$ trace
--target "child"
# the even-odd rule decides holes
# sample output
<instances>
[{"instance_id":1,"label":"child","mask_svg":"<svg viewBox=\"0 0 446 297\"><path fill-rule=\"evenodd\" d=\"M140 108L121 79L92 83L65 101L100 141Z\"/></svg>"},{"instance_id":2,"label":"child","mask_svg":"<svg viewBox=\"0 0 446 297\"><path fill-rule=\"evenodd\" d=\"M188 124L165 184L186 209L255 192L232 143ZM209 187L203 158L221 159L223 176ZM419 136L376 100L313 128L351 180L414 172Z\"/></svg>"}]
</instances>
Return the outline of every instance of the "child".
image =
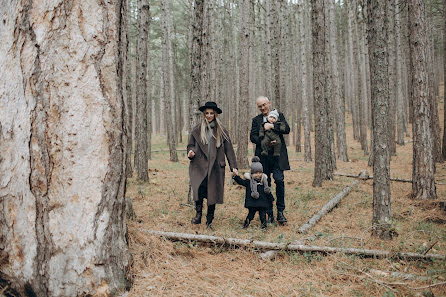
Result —
<instances>
[{"instance_id":1,"label":"child","mask_svg":"<svg viewBox=\"0 0 446 297\"><path fill-rule=\"evenodd\" d=\"M270 149L270 145L271 141L275 141L275 144L273 146L273 157L280 157L281 147L281 143L280 136L273 129L267 130L264 129L264 125L260 127L259 136L262 138L261 143L261 150L262 148L261 155L264 156L268 156L268 150ZM279 119L279 112L275 109L270 111L267 117L267 123L273 124L277 123L280 124Z\"/></svg>"},{"instance_id":2,"label":"child","mask_svg":"<svg viewBox=\"0 0 446 297\"><path fill-rule=\"evenodd\" d=\"M252 157L251 174L247 173L245 175L245 179L243 179L234 173L233 177L236 182L246 188L245 197L245 208L248 208L249 212L244 222L243 227L245 229L247 228L258 210L262 229L267 229L266 210L270 205L274 199L267 181L267 176L263 172L263 167L258 156Z\"/></svg>"}]
</instances>

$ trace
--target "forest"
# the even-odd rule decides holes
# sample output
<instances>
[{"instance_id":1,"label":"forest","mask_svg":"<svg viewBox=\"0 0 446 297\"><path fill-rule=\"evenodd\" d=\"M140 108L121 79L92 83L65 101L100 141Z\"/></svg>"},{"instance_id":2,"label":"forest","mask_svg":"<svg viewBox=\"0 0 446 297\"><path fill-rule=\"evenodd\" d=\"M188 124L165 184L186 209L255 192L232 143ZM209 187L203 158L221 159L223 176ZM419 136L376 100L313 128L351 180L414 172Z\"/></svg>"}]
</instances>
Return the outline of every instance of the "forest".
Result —
<instances>
[{"instance_id":1,"label":"forest","mask_svg":"<svg viewBox=\"0 0 446 297\"><path fill-rule=\"evenodd\" d=\"M446 118L444 87L446 71L446 0L109 0L63 0L55 1L11 1L0 6L0 297L25 296L442 296L446 294ZM281 168L285 208L280 210L276 174L271 184L276 222L263 226L257 216L246 226L245 189L234 181L230 154L225 150L227 162L217 164L227 173L222 177L224 200L204 223L193 223L198 211L193 189L190 144L195 127L205 122L203 105L215 101L219 119L234 150L239 176L251 172L257 144L251 136L256 117L262 113L258 98L265 98L286 120L291 132L283 134L290 170ZM286 220L279 221L279 210Z\"/></svg>"}]
</instances>

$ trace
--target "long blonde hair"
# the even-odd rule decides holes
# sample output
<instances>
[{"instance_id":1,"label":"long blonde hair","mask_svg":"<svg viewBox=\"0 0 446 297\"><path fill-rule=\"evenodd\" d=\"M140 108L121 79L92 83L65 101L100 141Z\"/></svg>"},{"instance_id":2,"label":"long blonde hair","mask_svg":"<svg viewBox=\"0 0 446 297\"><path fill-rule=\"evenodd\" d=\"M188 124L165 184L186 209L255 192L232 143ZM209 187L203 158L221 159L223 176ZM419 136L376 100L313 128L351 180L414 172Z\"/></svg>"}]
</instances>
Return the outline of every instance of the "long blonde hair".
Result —
<instances>
[{"instance_id":1,"label":"long blonde hair","mask_svg":"<svg viewBox=\"0 0 446 297\"><path fill-rule=\"evenodd\" d=\"M214 114L214 119L216 127L216 133L212 133L212 137L216 139L216 147L220 147L224 140L230 141L228 136L225 132L223 128L222 122L218 119L216 111ZM204 116L203 117L200 126L200 136L201 140L204 144L208 144L207 133L207 129L209 130L213 129L210 126L210 125Z\"/></svg>"}]
</instances>

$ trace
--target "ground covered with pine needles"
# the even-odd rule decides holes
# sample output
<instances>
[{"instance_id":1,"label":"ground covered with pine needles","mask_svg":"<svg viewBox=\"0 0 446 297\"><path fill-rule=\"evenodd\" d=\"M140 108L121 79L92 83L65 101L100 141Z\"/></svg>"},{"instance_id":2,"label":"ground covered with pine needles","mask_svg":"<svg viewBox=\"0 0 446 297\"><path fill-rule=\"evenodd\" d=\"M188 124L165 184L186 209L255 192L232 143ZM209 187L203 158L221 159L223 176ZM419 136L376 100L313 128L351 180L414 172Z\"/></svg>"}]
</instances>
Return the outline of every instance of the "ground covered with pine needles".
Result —
<instances>
[{"instance_id":1,"label":"ground covered with pine needles","mask_svg":"<svg viewBox=\"0 0 446 297\"><path fill-rule=\"evenodd\" d=\"M285 226L270 226L266 232L261 230L258 215L247 230L240 228L248 210L243 207L244 197L244 188L230 183L231 177L227 172L225 187L225 203L217 206L212 230L206 229L205 224L193 225L189 221L194 215L194 209L186 205L188 189L188 161L184 151L179 152L179 163L168 162L168 152L154 152L149 163L150 180L147 184L132 178L128 179L127 196L132 198L137 218L128 222L130 247L133 257L133 286L128 296L446 296L446 263L442 261L417 261L365 258L340 254L326 255L311 253L279 252L274 261L262 260L257 250L208 245L191 242L173 242L147 234L142 230L154 230L202 234L277 242L290 242L305 238L306 244L313 245L387 250L393 252L412 252L423 253L433 245L429 252L446 255L446 213L434 203L416 201L410 198L411 183L391 182L391 202L394 228L398 235L391 240L381 240L371 236L373 180L363 181L332 211L328 214L304 236L296 231L303 224L327 202L345 187L353 182L352 178L336 176L332 181L325 181L320 188L312 188L314 162L310 163L303 162L303 152L296 153L293 144L289 148L291 171L285 172L286 190L286 216L289 223ZM351 122L348 118L347 126L349 162L337 162L337 172L356 174L365 169L372 175L372 168L367 166L368 156L364 155L359 143L352 139ZM411 179L412 146L410 135L406 136L406 145L397 147L397 155L391 158L391 177ZM436 181L446 185L446 162L437 165ZM153 150L166 150L165 138L153 137ZM420 278L410 279L383 275L380 271L405 273ZM446 201L446 186L441 184L437 187L438 201ZM441 101L439 108L442 123L443 105ZM184 142L178 148L185 149Z\"/></svg>"}]
</instances>

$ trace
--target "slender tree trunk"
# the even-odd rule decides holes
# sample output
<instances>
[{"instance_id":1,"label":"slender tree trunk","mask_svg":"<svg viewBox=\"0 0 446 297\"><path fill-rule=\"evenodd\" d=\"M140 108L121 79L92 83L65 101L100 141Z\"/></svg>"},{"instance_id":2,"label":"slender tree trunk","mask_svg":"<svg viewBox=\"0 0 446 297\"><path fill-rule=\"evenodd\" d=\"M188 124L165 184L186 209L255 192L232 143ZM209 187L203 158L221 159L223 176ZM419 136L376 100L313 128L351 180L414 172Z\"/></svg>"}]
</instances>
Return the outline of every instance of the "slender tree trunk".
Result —
<instances>
[{"instance_id":1,"label":"slender tree trunk","mask_svg":"<svg viewBox=\"0 0 446 297\"><path fill-rule=\"evenodd\" d=\"M194 0L194 4L191 8L193 11L193 15L192 36L190 54L190 70L191 84L189 100L189 134L197 123L198 125L201 114L199 110L201 94L201 77L202 55L203 40L202 39L204 6L205 4L203 0ZM187 200L188 204L193 204L193 193L190 181Z\"/></svg>"},{"instance_id":2,"label":"slender tree trunk","mask_svg":"<svg viewBox=\"0 0 446 297\"><path fill-rule=\"evenodd\" d=\"M437 198L434 173L435 173L435 163L433 153L433 142L432 129L430 126L430 118L431 114L429 97L426 49L427 45L425 4L423 0L408 0L409 24L410 54L411 76L411 100L413 103L413 122L412 126L413 134L413 173L412 196L417 199L433 199Z\"/></svg>"},{"instance_id":3,"label":"slender tree trunk","mask_svg":"<svg viewBox=\"0 0 446 297\"><path fill-rule=\"evenodd\" d=\"M358 26L358 31L360 31L362 36L357 38L359 45L359 51L360 55L359 59L360 89L360 97L358 98L360 119L360 139L361 147L364 152L364 154L368 155L367 125L368 111L368 102L369 102L367 86L367 80L366 57L366 49L365 51L366 43L366 34L365 21L364 18ZM366 9L366 7L363 8Z\"/></svg>"},{"instance_id":4,"label":"slender tree trunk","mask_svg":"<svg viewBox=\"0 0 446 297\"><path fill-rule=\"evenodd\" d=\"M311 143L311 136L310 138L311 125L309 113L310 113L309 106L309 97L307 91L308 84L307 81L308 76L307 67L307 53L305 44L307 43L306 31L305 20L305 9L304 0L299 3L299 23L301 46L300 54L301 76L301 89L302 107L302 111L304 131L304 156L305 162L312 162Z\"/></svg>"},{"instance_id":5,"label":"slender tree trunk","mask_svg":"<svg viewBox=\"0 0 446 297\"><path fill-rule=\"evenodd\" d=\"M395 43L395 36L394 32L395 24L394 20L395 18L395 3L392 1L387 1L387 8L388 10L387 15L388 37L387 41L388 63L389 70L388 71L389 75L388 79L389 89L389 120L388 132L389 140L389 147L391 155L396 155L395 128L395 122L396 100L396 84L395 61L396 59L395 54L396 50Z\"/></svg>"},{"instance_id":6,"label":"slender tree trunk","mask_svg":"<svg viewBox=\"0 0 446 297\"><path fill-rule=\"evenodd\" d=\"M337 58L338 54L336 44L336 35L337 33L335 17L335 0L330 0L329 13L329 25L331 64L333 76L333 88L335 117L337 149L338 157L341 161L346 162L348 161L347 147L345 129L345 108L344 103L341 97L340 84L338 68L339 67Z\"/></svg>"},{"instance_id":7,"label":"slender tree trunk","mask_svg":"<svg viewBox=\"0 0 446 297\"><path fill-rule=\"evenodd\" d=\"M240 25L240 96L239 119L237 147L236 157L240 168L249 168L248 159L248 140L247 136L249 131L249 85L250 81L249 64L250 40L251 32L249 27L250 13L250 0L241 0L240 5L239 19Z\"/></svg>"},{"instance_id":8,"label":"slender tree trunk","mask_svg":"<svg viewBox=\"0 0 446 297\"><path fill-rule=\"evenodd\" d=\"M324 0L314 0L312 4L312 33L313 65L314 103L315 123L315 164L313 186L318 187L322 185L322 180L333 179L333 170L331 146L329 133L330 133L329 111L330 105L328 101L328 93L325 85L327 77L326 74L326 48L325 50L326 40L324 6Z\"/></svg>"},{"instance_id":9,"label":"slender tree trunk","mask_svg":"<svg viewBox=\"0 0 446 297\"><path fill-rule=\"evenodd\" d=\"M122 87L124 55L120 42L124 38L121 23L125 9L120 1L99 2L86 0L56 3L31 1L3 2L0 8L2 19L0 55L1 59L0 76L0 89L2 93L0 103L0 166L2 170L0 177L0 256L3 260L0 269L1 279L6 279L21 296L69 296L94 295L100 288L118 292L129 285L130 256L126 239L125 206L125 171L126 141ZM90 29L81 32L80 27Z\"/></svg>"},{"instance_id":10,"label":"slender tree trunk","mask_svg":"<svg viewBox=\"0 0 446 297\"><path fill-rule=\"evenodd\" d=\"M170 161L178 162L178 158L176 149L175 116L174 112L175 110L175 101L174 70L172 52L171 31L171 17L169 5L169 0L162 0L161 2L162 16L162 29L163 33L162 44L163 76L164 87L163 89L165 102L167 133L167 138L170 154Z\"/></svg>"},{"instance_id":11,"label":"slender tree trunk","mask_svg":"<svg viewBox=\"0 0 446 297\"><path fill-rule=\"evenodd\" d=\"M369 47L371 72L371 92L373 105L372 110L373 144L373 170L374 174L373 187L373 217L372 221L374 228L371 233L382 238L391 238L391 208L390 175L390 156L388 136L388 132L389 94L387 52L387 29L386 0L368 0L368 23L369 39L368 43Z\"/></svg>"},{"instance_id":12,"label":"slender tree trunk","mask_svg":"<svg viewBox=\"0 0 446 297\"><path fill-rule=\"evenodd\" d=\"M270 6L271 10L271 34L272 32L271 41L272 70L272 74L271 81L272 79L273 104L276 109L281 110L281 99L280 85L281 87L280 80L280 40L281 36L280 19L280 7L282 0L266 0L271 2Z\"/></svg>"},{"instance_id":13,"label":"slender tree trunk","mask_svg":"<svg viewBox=\"0 0 446 297\"><path fill-rule=\"evenodd\" d=\"M446 161L446 94L446 63L446 17L444 17L443 38L443 65L444 69L443 82L443 97L444 111L443 128L443 134L442 153L443 157ZM443 15L446 16L446 0L444 0L443 7Z\"/></svg>"},{"instance_id":14,"label":"slender tree trunk","mask_svg":"<svg viewBox=\"0 0 446 297\"><path fill-rule=\"evenodd\" d=\"M395 10L395 30L396 52L396 59L395 63L396 71L396 91L397 113L397 143L400 145L404 145L404 133L405 129L404 124L405 119L404 114L404 108L403 89L402 62L402 58L403 54L401 48L401 26L400 17L401 11L399 5L399 0L394 0Z\"/></svg>"},{"instance_id":15,"label":"slender tree trunk","mask_svg":"<svg viewBox=\"0 0 446 297\"><path fill-rule=\"evenodd\" d=\"M125 132L127 136L126 150L126 154L125 158L126 162L126 177L132 177L133 171L131 159L132 147L132 103L131 76L131 68L130 45L128 33L129 25L129 17L128 6L129 8L128 0L123 0L122 5L122 9L121 34L122 38L121 43L121 53L123 56L122 60L123 88L122 90L123 94L125 113L124 112Z\"/></svg>"},{"instance_id":16,"label":"slender tree trunk","mask_svg":"<svg viewBox=\"0 0 446 297\"><path fill-rule=\"evenodd\" d=\"M138 5L138 30L137 53L137 88L136 111L135 138L135 150L134 161L138 179L145 181L149 181L148 170L148 159L147 152L148 148L147 139L147 99L146 95L147 89L147 73L149 25L150 19L148 0L139 0Z\"/></svg>"},{"instance_id":17,"label":"slender tree trunk","mask_svg":"<svg viewBox=\"0 0 446 297\"><path fill-rule=\"evenodd\" d=\"M348 78L349 90L349 107L352 115L353 129L353 136L355 140L359 140L360 138L359 120L357 102L358 93L357 92L358 89L357 84L358 80L357 79L358 75L355 55L354 36L355 14L355 0L351 0L347 2L348 16L347 24L348 26L348 59L348 68L347 70L349 74Z\"/></svg>"}]
</instances>

